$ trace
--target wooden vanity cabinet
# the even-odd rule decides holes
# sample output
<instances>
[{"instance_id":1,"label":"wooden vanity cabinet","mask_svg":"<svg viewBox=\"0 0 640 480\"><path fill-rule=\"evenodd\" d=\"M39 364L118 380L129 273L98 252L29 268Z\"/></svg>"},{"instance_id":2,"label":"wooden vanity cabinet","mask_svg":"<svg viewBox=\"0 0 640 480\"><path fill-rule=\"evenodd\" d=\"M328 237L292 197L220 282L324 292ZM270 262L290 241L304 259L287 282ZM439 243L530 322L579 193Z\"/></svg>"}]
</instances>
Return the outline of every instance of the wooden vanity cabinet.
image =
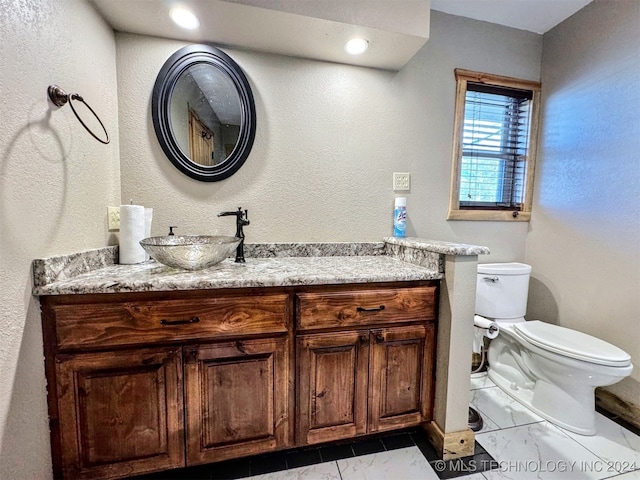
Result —
<instances>
[{"instance_id":1,"label":"wooden vanity cabinet","mask_svg":"<svg viewBox=\"0 0 640 480\"><path fill-rule=\"evenodd\" d=\"M48 296L41 299L54 477L60 479L111 479L253 455L266 452L412 426L431 420L437 281L384 284L285 287L115 294Z\"/></svg>"},{"instance_id":2,"label":"wooden vanity cabinet","mask_svg":"<svg viewBox=\"0 0 640 480\"><path fill-rule=\"evenodd\" d=\"M257 291L231 290L45 297L41 298L54 472L55 479L110 479L222 460L285 448L291 445L293 427L289 413L292 408L291 336L292 296L282 290Z\"/></svg>"},{"instance_id":3,"label":"wooden vanity cabinet","mask_svg":"<svg viewBox=\"0 0 640 480\"><path fill-rule=\"evenodd\" d=\"M431 419L432 396L434 368L435 336L435 326L433 322L422 325L376 329L370 333L371 348L369 368L369 403L368 432L379 432L416 425Z\"/></svg>"},{"instance_id":4,"label":"wooden vanity cabinet","mask_svg":"<svg viewBox=\"0 0 640 480\"><path fill-rule=\"evenodd\" d=\"M86 479L93 478L115 478L140 472L181 467L184 463L182 365L181 348L145 348L145 349L95 353L61 354L55 360L57 398L52 401L58 405L57 412L50 412L59 429L59 453L56 476L60 478Z\"/></svg>"},{"instance_id":5,"label":"wooden vanity cabinet","mask_svg":"<svg viewBox=\"0 0 640 480\"><path fill-rule=\"evenodd\" d=\"M297 356L297 412L296 443L301 444L314 444L372 433L418 425L431 419L435 348L435 286L401 288L367 289L343 291L302 293L297 295L297 314L298 334L296 338ZM317 333L307 333L315 330L324 330Z\"/></svg>"},{"instance_id":6,"label":"wooden vanity cabinet","mask_svg":"<svg viewBox=\"0 0 640 480\"><path fill-rule=\"evenodd\" d=\"M289 445L289 381L289 358L288 339L284 337L251 340L243 340L185 347L185 399L186 423L187 465L208 463L275 450Z\"/></svg>"},{"instance_id":7,"label":"wooden vanity cabinet","mask_svg":"<svg viewBox=\"0 0 640 480\"><path fill-rule=\"evenodd\" d=\"M304 444L320 443L365 434L367 430L367 396L369 353L369 335L367 331L348 331L333 333L321 333L297 336L297 370L298 374L297 391L297 442Z\"/></svg>"}]
</instances>

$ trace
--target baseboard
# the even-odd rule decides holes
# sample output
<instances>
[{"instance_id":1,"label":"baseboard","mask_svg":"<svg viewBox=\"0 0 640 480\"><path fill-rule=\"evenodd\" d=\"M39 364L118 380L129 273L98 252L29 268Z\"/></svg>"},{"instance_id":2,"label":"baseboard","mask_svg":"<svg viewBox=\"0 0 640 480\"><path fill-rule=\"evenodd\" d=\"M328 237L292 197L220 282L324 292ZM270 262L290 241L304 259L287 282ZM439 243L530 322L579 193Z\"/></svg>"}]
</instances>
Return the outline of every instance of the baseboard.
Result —
<instances>
[{"instance_id":1,"label":"baseboard","mask_svg":"<svg viewBox=\"0 0 640 480\"><path fill-rule=\"evenodd\" d=\"M430 441L443 460L447 460L469 456L474 454L475 442L475 433L470 429L460 431L444 433L438 425L433 420L429 423L423 426Z\"/></svg>"},{"instance_id":2,"label":"baseboard","mask_svg":"<svg viewBox=\"0 0 640 480\"><path fill-rule=\"evenodd\" d=\"M595 393L596 405L600 408L615 415L621 419L639 429L640 429L640 405L625 401L613 393L603 388L597 388Z\"/></svg>"}]
</instances>

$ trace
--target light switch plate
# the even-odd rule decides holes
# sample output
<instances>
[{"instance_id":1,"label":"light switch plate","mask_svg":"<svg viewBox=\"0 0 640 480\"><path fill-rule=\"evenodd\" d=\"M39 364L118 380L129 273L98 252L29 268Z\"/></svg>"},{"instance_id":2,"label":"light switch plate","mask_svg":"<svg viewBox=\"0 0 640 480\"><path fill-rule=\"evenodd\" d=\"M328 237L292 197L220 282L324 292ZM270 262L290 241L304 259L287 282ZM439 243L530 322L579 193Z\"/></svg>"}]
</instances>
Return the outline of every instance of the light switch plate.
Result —
<instances>
[{"instance_id":1,"label":"light switch plate","mask_svg":"<svg viewBox=\"0 0 640 480\"><path fill-rule=\"evenodd\" d=\"M394 172L393 175L393 191L410 191L410 173Z\"/></svg>"},{"instance_id":2,"label":"light switch plate","mask_svg":"<svg viewBox=\"0 0 640 480\"><path fill-rule=\"evenodd\" d=\"M107 215L108 221L108 231L119 231L120 225L120 207L108 207L108 211Z\"/></svg>"}]
</instances>

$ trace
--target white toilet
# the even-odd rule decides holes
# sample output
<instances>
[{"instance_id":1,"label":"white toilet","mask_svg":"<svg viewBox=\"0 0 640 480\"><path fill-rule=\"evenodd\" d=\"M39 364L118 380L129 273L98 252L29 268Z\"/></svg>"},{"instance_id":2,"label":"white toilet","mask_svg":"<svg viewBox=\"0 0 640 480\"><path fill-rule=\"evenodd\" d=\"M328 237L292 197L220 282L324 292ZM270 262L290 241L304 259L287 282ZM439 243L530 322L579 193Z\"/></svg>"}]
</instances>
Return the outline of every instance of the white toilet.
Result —
<instances>
[{"instance_id":1,"label":"white toilet","mask_svg":"<svg viewBox=\"0 0 640 480\"><path fill-rule=\"evenodd\" d=\"M476 303L476 313L498 323L500 330L499 336L491 341L488 351L489 370L488 375L494 383L512 397L546 419L570 431L585 435L595 435L595 388L613 384L630 375L633 369L630 355L617 347L592 336L577 331L538 321L525 321L529 281L531 266L519 263L478 264Z\"/></svg>"}]
</instances>

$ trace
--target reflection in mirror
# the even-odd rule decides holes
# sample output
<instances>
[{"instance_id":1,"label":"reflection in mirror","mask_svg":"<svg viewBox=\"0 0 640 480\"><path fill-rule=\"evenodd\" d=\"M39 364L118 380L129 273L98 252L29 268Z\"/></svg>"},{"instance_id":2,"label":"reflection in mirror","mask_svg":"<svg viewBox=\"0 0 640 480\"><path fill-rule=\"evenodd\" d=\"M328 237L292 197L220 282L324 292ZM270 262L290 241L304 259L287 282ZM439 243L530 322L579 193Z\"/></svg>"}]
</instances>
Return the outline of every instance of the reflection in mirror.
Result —
<instances>
[{"instance_id":1,"label":"reflection in mirror","mask_svg":"<svg viewBox=\"0 0 640 480\"><path fill-rule=\"evenodd\" d=\"M226 160L233 150L239 137L241 122L240 100L235 86L227 74L210 64L195 64L184 70L178 79L171 95L170 108L171 127L179 148L195 163L205 166L217 165Z\"/></svg>"},{"instance_id":2,"label":"reflection in mirror","mask_svg":"<svg viewBox=\"0 0 640 480\"><path fill-rule=\"evenodd\" d=\"M159 144L169 160L181 171L192 178L202 181L213 182L228 178L240 169L249 155L256 134L256 117L254 101L250 85L242 70L228 55L216 48L206 45L189 45L175 52L163 65L154 84L151 109L153 124Z\"/></svg>"}]
</instances>

